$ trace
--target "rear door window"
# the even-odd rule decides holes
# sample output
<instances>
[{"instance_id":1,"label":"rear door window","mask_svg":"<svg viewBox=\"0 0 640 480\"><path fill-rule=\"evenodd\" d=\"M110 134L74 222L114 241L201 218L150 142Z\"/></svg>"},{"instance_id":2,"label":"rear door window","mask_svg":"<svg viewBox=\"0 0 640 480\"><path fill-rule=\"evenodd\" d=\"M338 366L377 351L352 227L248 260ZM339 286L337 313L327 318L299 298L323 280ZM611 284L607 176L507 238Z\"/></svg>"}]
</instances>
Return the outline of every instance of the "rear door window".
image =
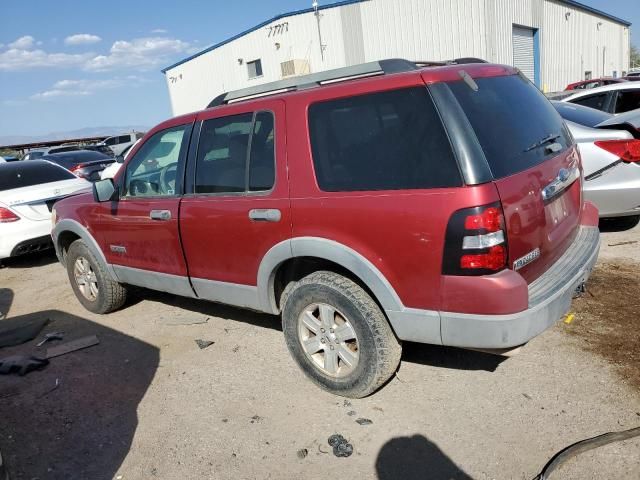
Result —
<instances>
[{"instance_id":1,"label":"rear door window","mask_svg":"<svg viewBox=\"0 0 640 480\"><path fill-rule=\"evenodd\" d=\"M33 186L53 182L74 179L76 178L73 174L61 167L44 161L33 161L29 162L24 162L8 163L0 165L0 191Z\"/></svg>"},{"instance_id":2,"label":"rear door window","mask_svg":"<svg viewBox=\"0 0 640 480\"><path fill-rule=\"evenodd\" d=\"M363 95L313 104L309 110L309 127L313 158L318 186L322 191L360 191L422 189L461 186L462 180L449 141L432 100L424 86Z\"/></svg>"},{"instance_id":3,"label":"rear door window","mask_svg":"<svg viewBox=\"0 0 640 480\"><path fill-rule=\"evenodd\" d=\"M607 93L603 93L601 94L589 95L572 100L569 102L600 110L604 110L607 99Z\"/></svg>"},{"instance_id":4,"label":"rear door window","mask_svg":"<svg viewBox=\"0 0 640 480\"><path fill-rule=\"evenodd\" d=\"M204 120L201 130L196 163L195 193L230 193L264 191L270 190L275 183L274 118L272 112L263 111L255 113L248 113Z\"/></svg>"},{"instance_id":5,"label":"rear door window","mask_svg":"<svg viewBox=\"0 0 640 480\"><path fill-rule=\"evenodd\" d=\"M564 151L570 144L569 135L559 114L539 90L528 80L518 75L474 79L479 89L476 91L463 81L452 82L448 84L467 116L485 154L494 178L502 178L528 169L559 153L553 153L544 147L553 142L559 143ZM557 137L547 143L542 144L538 147L533 146L550 136Z\"/></svg>"}]
</instances>

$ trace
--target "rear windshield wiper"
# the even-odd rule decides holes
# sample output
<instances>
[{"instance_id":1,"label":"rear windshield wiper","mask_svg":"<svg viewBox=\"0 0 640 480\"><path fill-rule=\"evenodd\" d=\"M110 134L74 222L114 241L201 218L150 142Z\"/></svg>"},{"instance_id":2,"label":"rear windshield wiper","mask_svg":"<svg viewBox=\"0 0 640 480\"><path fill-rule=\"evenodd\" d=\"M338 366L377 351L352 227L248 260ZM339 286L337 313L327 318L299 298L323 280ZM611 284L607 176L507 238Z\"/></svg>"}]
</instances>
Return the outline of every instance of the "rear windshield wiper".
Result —
<instances>
[{"instance_id":1,"label":"rear windshield wiper","mask_svg":"<svg viewBox=\"0 0 640 480\"><path fill-rule=\"evenodd\" d=\"M561 137L561 135L559 134L550 134L537 142L533 144L526 149L525 148L524 152L528 152L534 149L542 146L546 144L554 141Z\"/></svg>"}]
</instances>

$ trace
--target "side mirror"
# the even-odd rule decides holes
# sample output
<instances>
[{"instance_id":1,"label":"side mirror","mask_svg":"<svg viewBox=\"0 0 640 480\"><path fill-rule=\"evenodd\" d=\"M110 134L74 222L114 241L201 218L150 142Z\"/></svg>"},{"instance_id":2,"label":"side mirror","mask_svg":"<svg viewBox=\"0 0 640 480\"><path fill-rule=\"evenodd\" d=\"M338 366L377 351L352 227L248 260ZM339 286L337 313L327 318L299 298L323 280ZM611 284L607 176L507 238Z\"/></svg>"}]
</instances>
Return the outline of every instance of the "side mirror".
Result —
<instances>
[{"instance_id":1,"label":"side mirror","mask_svg":"<svg viewBox=\"0 0 640 480\"><path fill-rule=\"evenodd\" d=\"M95 202L106 202L118 199L117 198L116 193L116 188L111 177L103 180L98 181L93 184L93 194Z\"/></svg>"},{"instance_id":2,"label":"side mirror","mask_svg":"<svg viewBox=\"0 0 640 480\"><path fill-rule=\"evenodd\" d=\"M123 164L124 162L124 156L122 154L115 156L115 161L120 164Z\"/></svg>"}]
</instances>

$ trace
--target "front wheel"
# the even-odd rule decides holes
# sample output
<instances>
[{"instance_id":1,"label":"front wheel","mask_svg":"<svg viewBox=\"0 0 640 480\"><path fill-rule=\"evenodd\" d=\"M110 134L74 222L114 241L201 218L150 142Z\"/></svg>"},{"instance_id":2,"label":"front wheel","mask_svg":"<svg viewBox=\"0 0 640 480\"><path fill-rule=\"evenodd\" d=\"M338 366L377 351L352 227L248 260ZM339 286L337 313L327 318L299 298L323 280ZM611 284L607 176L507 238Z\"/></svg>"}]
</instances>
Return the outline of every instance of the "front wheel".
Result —
<instances>
[{"instance_id":1,"label":"front wheel","mask_svg":"<svg viewBox=\"0 0 640 480\"><path fill-rule=\"evenodd\" d=\"M283 328L288 349L298 365L309 378L324 389L335 394L353 398L361 398L373 393L393 375L399 365L401 354L401 346L382 311L369 295L358 285L349 279L332 272L319 271L289 285L283 294Z\"/></svg>"},{"instance_id":2,"label":"front wheel","mask_svg":"<svg viewBox=\"0 0 640 480\"><path fill-rule=\"evenodd\" d=\"M76 240L69 247L66 258L67 273L74 292L81 304L89 311L100 314L108 313L121 307L126 301L126 288L118 282L113 281L82 240Z\"/></svg>"}]
</instances>

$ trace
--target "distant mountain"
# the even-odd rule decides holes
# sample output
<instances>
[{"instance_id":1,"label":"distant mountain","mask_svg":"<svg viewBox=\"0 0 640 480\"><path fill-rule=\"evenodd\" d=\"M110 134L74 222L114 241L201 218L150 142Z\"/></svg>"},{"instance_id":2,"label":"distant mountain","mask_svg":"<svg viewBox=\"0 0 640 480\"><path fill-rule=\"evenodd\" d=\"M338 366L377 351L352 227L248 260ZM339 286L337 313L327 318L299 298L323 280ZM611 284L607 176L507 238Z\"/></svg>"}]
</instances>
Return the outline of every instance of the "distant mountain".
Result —
<instances>
[{"instance_id":1,"label":"distant mountain","mask_svg":"<svg viewBox=\"0 0 640 480\"><path fill-rule=\"evenodd\" d=\"M111 126L95 127L91 127L74 130L58 132L52 132L45 135L26 136L22 135L10 135L0 136L0 146L49 141L61 140L77 138L103 136L109 136L121 134L135 130L145 132L149 129L149 127L136 125L138 126L125 126L115 127Z\"/></svg>"}]
</instances>

